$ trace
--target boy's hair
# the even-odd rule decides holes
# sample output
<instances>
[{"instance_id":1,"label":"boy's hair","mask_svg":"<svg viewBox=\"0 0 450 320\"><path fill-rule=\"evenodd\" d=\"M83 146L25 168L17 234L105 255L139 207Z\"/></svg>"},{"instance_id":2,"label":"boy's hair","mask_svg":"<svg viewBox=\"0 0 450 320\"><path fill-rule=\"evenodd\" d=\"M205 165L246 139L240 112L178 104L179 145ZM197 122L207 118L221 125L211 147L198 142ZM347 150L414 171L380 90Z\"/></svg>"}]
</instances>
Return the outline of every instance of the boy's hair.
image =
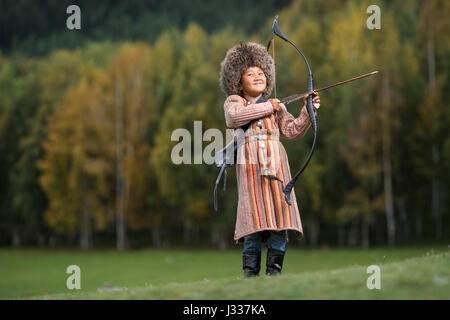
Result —
<instances>
[{"instance_id":1,"label":"boy's hair","mask_svg":"<svg viewBox=\"0 0 450 320\"><path fill-rule=\"evenodd\" d=\"M251 42L246 43L239 43L228 51L225 58L221 63L220 84L222 91L228 96L237 94L238 95L242 94L239 89L242 75L249 67L258 67L262 69L265 74L267 81L266 88L263 93L263 96L267 98L269 97L275 83L275 67L274 62L264 46Z\"/></svg>"}]
</instances>

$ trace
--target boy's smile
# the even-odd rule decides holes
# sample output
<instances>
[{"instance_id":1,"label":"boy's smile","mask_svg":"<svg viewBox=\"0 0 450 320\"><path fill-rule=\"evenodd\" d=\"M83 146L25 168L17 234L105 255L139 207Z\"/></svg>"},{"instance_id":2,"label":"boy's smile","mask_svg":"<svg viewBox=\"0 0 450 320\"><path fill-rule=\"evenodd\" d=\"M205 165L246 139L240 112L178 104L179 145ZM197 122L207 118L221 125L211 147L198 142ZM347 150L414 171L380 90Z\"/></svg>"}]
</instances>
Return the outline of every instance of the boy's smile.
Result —
<instances>
[{"instance_id":1,"label":"boy's smile","mask_svg":"<svg viewBox=\"0 0 450 320\"><path fill-rule=\"evenodd\" d=\"M260 96L266 88L266 82L267 82L265 74L261 68L254 66L256 67L251 67L246 70L242 75L241 79L240 90L246 95L254 97Z\"/></svg>"}]
</instances>

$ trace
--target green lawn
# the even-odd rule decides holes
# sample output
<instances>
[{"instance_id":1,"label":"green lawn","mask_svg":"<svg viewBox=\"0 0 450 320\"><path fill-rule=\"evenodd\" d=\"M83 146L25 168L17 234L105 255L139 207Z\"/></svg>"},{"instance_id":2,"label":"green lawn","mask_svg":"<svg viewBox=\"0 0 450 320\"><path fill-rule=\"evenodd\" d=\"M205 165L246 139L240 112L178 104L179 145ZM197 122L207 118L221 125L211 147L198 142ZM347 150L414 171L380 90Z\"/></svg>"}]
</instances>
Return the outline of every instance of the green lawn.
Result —
<instances>
[{"instance_id":1,"label":"green lawn","mask_svg":"<svg viewBox=\"0 0 450 320\"><path fill-rule=\"evenodd\" d=\"M35 298L66 299L71 298L94 299L274 299L364 299L369 298L450 299L449 281L450 257L447 245L429 247L414 247L390 249L380 248L367 250L357 249L303 250L293 248L287 252L282 276L275 278L241 279L241 252L237 250L223 251L188 250L141 250L126 252L104 251L90 251L20 250L0 249L0 299ZM367 275L366 267L373 264L381 266L382 290L368 290L366 286ZM67 290L66 285L66 267L75 264L81 268L81 290ZM264 273L265 256L262 261Z\"/></svg>"}]
</instances>

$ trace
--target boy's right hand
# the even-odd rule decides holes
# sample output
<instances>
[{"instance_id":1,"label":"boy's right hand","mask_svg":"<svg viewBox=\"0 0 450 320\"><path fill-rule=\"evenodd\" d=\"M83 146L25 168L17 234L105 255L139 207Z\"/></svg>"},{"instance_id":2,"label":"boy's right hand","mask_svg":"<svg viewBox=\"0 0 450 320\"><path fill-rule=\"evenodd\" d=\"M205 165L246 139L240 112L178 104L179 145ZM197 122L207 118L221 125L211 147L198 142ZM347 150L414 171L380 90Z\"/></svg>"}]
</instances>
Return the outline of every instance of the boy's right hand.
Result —
<instances>
[{"instance_id":1,"label":"boy's right hand","mask_svg":"<svg viewBox=\"0 0 450 320\"><path fill-rule=\"evenodd\" d=\"M275 98L276 99L270 99L270 101L273 107L275 113L276 112L280 110L280 100Z\"/></svg>"}]
</instances>

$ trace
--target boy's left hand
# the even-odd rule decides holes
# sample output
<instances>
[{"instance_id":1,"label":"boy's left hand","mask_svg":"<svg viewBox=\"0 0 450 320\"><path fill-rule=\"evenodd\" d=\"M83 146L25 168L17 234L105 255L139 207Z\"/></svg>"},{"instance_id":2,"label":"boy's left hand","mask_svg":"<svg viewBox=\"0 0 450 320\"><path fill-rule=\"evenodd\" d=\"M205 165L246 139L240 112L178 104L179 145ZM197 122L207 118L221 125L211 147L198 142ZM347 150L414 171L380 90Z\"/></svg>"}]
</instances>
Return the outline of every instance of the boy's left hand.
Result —
<instances>
[{"instance_id":1,"label":"boy's left hand","mask_svg":"<svg viewBox=\"0 0 450 320\"><path fill-rule=\"evenodd\" d=\"M317 91L313 91L313 93L311 93L313 96L313 101L312 99L313 106L317 112L317 108L318 110L320 106L320 97ZM304 97L304 104L306 107L307 101L307 99L310 94L309 94Z\"/></svg>"}]
</instances>

